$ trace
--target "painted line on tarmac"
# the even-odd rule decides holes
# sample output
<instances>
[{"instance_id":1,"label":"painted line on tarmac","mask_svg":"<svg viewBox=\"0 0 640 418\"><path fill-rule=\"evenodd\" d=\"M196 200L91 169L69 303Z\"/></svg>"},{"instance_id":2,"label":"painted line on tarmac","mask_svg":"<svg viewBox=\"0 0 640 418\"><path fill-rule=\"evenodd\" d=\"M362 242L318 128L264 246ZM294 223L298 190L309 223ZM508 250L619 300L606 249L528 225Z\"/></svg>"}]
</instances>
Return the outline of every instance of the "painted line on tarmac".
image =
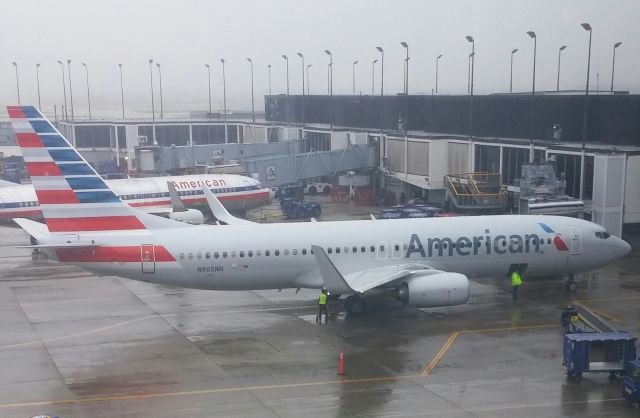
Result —
<instances>
[{"instance_id":1,"label":"painted line on tarmac","mask_svg":"<svg viewBox=\"0 0 640 418\"><path fill-rule=\"evenodd\" d=\"M354 379L344 379L327 381L269 385L245 386L221 388L216 388L178 392L164 392L144 394L122 395L104 396L84 398L55 400L0 404L0 409L7 408L14 408L49 405L78 404L97 402L117 401L147 399L152 398L163 398L187 396L211 394L247 391L252 391L296 388L329 385L338 385L400 380L405 380L420 377L420 375L400 375L396 376L389 376Z\"/></svg>"},{"instance_id":2,"label":"painted line on tarmac","mask_svg":"<svg viewBox=\"0 0 640 418\"><path fill-rule=\"evenodd\" d=\"M101 332L120 327L144 320L152 318L157 318L157 315L147 315L147 316L125 321L110 325L86 331L81 332L58 337L42 340L38 340L27 342L3 346L0 346L0 350L7 349L22 347L41 344L49 343L72 338L80 336L88 335Z\"/></svg>"},{"instance_id":3,"label":"painted line on tarmac","mask_svg":"<svg viewBox=\"0 0 640 418\"><path fill-rule=\"evenodd\" d=\"M631 300L640 299L640 296L626 296L624 297L618 297L598 298L590 299L574 300L574 303L595 302L608 301L610 301Z\"/></svg>"},{"instance_id":4,"label":"painted line on tarmac","mask_svg":"<svg viewBox=\"0 0 640 418\"><path fill-rule=\"evenodd\" d=\"M438 364L444 356L448 350L453 344L461 332L458 331L453 331L441 348L424 370L421 375L421 377L427 377L431 372Z\"/></svg>"},{"instance_id":5,"label":"painted line on tarmac","mask_svg":"<svg viewBox=\"0 0 640 418\"><path fill-rule=\"evenodd\" d=\"M426 378L436 368L438 364L459 336L460 334L467 333L481 333L488 332L511 331L516 331L533 329L554 328L560 326L556 324L542 324L540 325L514 326L495 328L475 329L454 331L450 335L441 348L431 361L425 368L420 377Z\"/></svg>"}]
</instances>

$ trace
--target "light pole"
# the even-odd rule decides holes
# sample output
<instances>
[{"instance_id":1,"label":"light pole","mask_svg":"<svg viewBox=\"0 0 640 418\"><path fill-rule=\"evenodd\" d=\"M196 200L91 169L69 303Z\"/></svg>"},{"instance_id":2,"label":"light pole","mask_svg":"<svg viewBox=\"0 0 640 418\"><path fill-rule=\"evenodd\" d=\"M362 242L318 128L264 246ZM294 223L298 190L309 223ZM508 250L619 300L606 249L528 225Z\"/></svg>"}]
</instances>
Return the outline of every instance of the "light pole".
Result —
<instances>
[{"instance_id":1,"label":"light pole","mask_svg":"<svg viewBox=\"0 0 640 418\"><path fill-rule=\"evenodd\" d=\"M323 51L328 55L330 60L329 65L329 71L330 75L329 84L329 92L332 97L333 91L333 85L332 80L333 70L332 51L328 50Z\"/></svg>"},{"instance_id":2,"label":"light pole","mask_svg":"<svg viewBox=\"0 0 640 418\"><path fill-rule=\"evenodd\" d=\"M18 66L16 62L12 62L13 65L15 69L16 84L17 92L18 105L20 106L20 91L19 87L18 70Z\"/></svg>"},{"instance_id":3,"label":"light pole","mask_svg":"<svg viewBox=\"0 0 640 418\"><path fill-rule=\"evenodd\" d=\"M561 58L561 54L567 46L565 45L563 45L559 48L558 53L557 80L557 91L559 91L560 74Z\"/></svg>"},{"instance_id":4,"label":"light pole","mask_svg":"<svg viewBox=\"0 0 640 418\"><path fill-rule=\"evenodd\" d=\"M378 61L378 59L374 59L372 62L372 85L371 94L374 95L375 93L374 88L375 90L375 65Z\"/></svg>"},{"instance_id":5,"label":"light pole","mask_svg":"<svg viewBox=\"0 0 640 418\"><path fill-rule=\"evenodd\" d=\"M474 165L473 138L473 101L474 79L475 50L475 42L473 36L465 36L466 40L472 44L472 50L470 54L468 59L470 69L469 74L469 123L468 154L468 168L470 172L473 171Z\"/></svg>"},{"instance_id":6,"label":"light pole","mask_svg":"<svg viewBox=\"0 0 640 418\"><path fill-rule=\"evenodd\" d=\"M384 49L378 46L378 47L375 48L381 53L381 96L385 95L384 94Z\"/></svg>"},{"instance_id":7,"label":"light pole","mask_svg":"<svg viewBox=\"0 0 640 418\"><path fill-rule=\"evenodd\" d=\"M62 61L61 60L57 60L57 61L61 66L62 79L63 87L64 107L65 120L68 121L67 103L66 94L66 85L65 78L64 65Z\"/></svg>"},{"instance_id":8,"label":"light pole","mask_svg":"<svg viewBox=\"0 0 640 418\"><path fill-rule=\"evenodd\" d=\"M152 144L154 144L155 140L155 109L154 98L153 77L153 68L152 70L153 59L149 59L150 80L151 96L152 118L152 133L153 137L151 143Z\"/></svg>"},{"instance_id":9,"label":"light pole","mask_svg":"<svg viewBox=\"0 0 640 418\"><path fill-rule=\"evenodd\" d=\"M404 93L408 95L408 84L409 76L408 78L409 56L409 48L407 43L405 42L401 42L401 44L406 50L406 55L404 69Z\"/></svg>"},{"instance_id":10,"label":"light pole","mask_svg":"<svg viewBox=\"0 0 640 418\"><path fill-rule=\"evenodd\" d=\"M614 93L614 81L615 65L616 49L623 43L621 42L616 42L613 47L613 55L612 66L611 85L610 92L612 96Z\"/></svg>"},{"instance_id":11,"label":"light pole","mask_svg":"<svg viewBox=\"0 0 640 418\"><path fill-rule=\"evenodd\" d=\"M282 57L286 62L286 81L287 93L287 97L290 93L289 86L289 64L287 55L284 55L283 53Z\"/></svg>"},{"instance_id":12,"label":"light pole","mask_svg":"<svg viewBox=\"0 0 640 418\"><path fill-rule=\"evenodd\" d=\"M436 63L435 82L435 93L438 94L438 79L439 65L439 61L443 56L444 55L440 54L436 57Z\"/></svg>"},{"instance_id":13,"label":"light pole","mask_svg":"<svg viewBox=\"0 0 640 418\"><path fill-rule=\"evenodd\" d=\"M469 56L470 64L470 86L469 91L470 95L469 112L469 138L472 138L473 120L473 101L474 79L474 71L475 49L475 42L472 36L465 36L466 40L472 44L472 51ZM471 159L469 162L469 167L471 167ZM471 149L469 149L470 154L471 156Z\"/></svg>"},{"instance_id":14,"label":"light pole","mask_svg":"<svg viewBox=\"0 0 640 418\"><path fill-rule=\"evenodd\" d=\"M268 77L269 91L269 95L272 95L272 91L271 74L271 64L268 64Z\"/></svg>"},{"instance_id":15,"label":"light pole","mask_svg":"<svg viewBox=\"0 0 640 418\"><path fill-rule=\"evenodd\" d=\"M160 118L163 119L163 96L162 83L161 66L159 63L155 63L158 69L159 77L159 83L160 103Z\"/></svg>"},{"instance_id":16,"label":"light pole","mask_svg":"<svg viewBox=\"0 0 640 418\"><path fill-rule=\"evenodd\" d=\"M42 109L41 104L40 88L39 75L39 68L41 64L37 62L36 67L36 72L37 84L38 102L39 107L40 111Z\"/></svg>"},{"instance_id":17,"label":"light pole","mask_svg":"<svg viewBox=\"0 0 640 418\"><path fill-rule=\"evenodd\" d=\"M225 63L225 59L221 57L220 61L222 65L223 85L223 101L224 121L225 143L228 143L228 131L227 118L226 95L226 82Z\"/></svg>"},{"instance_id":18,"label":"light pole","mask_svg":"<svg viewBox=\"0 0 640 418\"><path fill-rule=\"evenodd\" d=\"M304 127L305 123L305 70L304 55L298 51L297 55L301 58L302 81L302 124Z\"/></svg>"},{"instance_id":19,"label":"light pole","mask_svg":"<svg viewBox=\"0 0 640 418\"><path fill-rule=\"evenodd\" d=\"M329 83L330 105L330 123L331 131L333 131L333 90L332 79L333 67L332 52L327 49L323 51L329 56L330 63L329 61L329 72L330 76Z\"/></svg>"},{"instance_id":20,"label":"light pole","mask_svg":"<svg viewBox=\"0 0 640 418\"><path fill-rule=\"evenodd\" d=\"M307 64L306 69L306 73L307 79L306 84L307 82L307 95L309 95L310 87L310 83L309 70L312 65L313 64Z\"/></svg>"},{"instance_id":21,"label":"light pole","mask_svg":"<svg viewBox=\"0 0 640 418\"><path fill-rule=\"evenodd\" d=\"M75 121L74 114L73 94L72 92L72 83L70 67L71 61L70 59L67 60L68 70L69 85L70 95L71 117L72 125L74 124L74 119ZM73 138L76 135L72 134ZM72 127L72 130L76 129Z\"/></svg>"},{"instance_id":22,"label":"light pole","mask_svg":"<svg viewBox=\"0 0 640 418\"><path fill-rule=\"evenodd\" d=\"M122 114L122 118L125 119L124 99L123 79L123 77L122 64L120 63L118 64L119 68L120 77L121 93L121 100Z\"/></svg>"},{"instance_id":23,"label":"light pole","mask_svg":"<svg viewBox=\"0 0 640 418\"><path fill-rule=\"evenodd\" d=\"M212 112L211 93L211 71L210 64L204 64L207 69L208 79L208 97L209 113L209 117L211 117Z\"/></svg>"},{"instance_id":24,"label":"light pole","mask_svg":"<svg viewBox=\"0 0 640 418\"><path fill-rule=\"evenodd\" d=\"M514 49L512 49L510 59L510 83L509 92L511 95L512 91L513 71L513 66L514 54L519 50L516 48Z\"/></svg>"},{"instance_id":25,"label":"light pole","mask_svg":"<svg viewBox=\"0 0 640 418\"><path fill-rule=\"evenodd\" d=\"M353 93L355 96L355 69L356 65L360 62L357 60L356 59L353 63L352 68L352 85Z\"/></svg>"},{"instance_id":26,"label":"light pole","mask_svg":"<svg viewBox=\"0 0 640 418\"><path fill-rule=\"evenodd\" d=\"M251 58L247 57L247 61L250 63L251 83L251 90L252 110L252 123L256 124L255 123L255 117L254 96L254 80L253 67L253 63Z\"/></svg>"},{"instance_id":27,"label":"light pole","mask_svg":"<svg viewBox=\"0 0 640 418\"><path fill-rule=\"evenodd\" d=\"M582 23L581 25L585 30L589 32L588 57L585 96L584 113L582 135L582 143L581 166L581 172L580 191L579 198L583 200L584 182L585 154L587 130L588 110L589 81L590 69L590 57L591 53L592 33L592 28L590 24L586 23Z\"/></svg>"},{"instance_id":28,"label":"light pole","mask_svg":"<svg viewBox=\"0 0 640 418\"><path fill-rule=\"evenodd\" d=\"M531 121L530 142L530 146L529 161L531 164L534 160L534 150L533 145L535 126L535 90L536 68L537 39L535 32L529 31L526 33L534 40L533 63L532 85L531 102Z\"/></svg>"},{"instance_id":29,"label":"light pole","mask_svg":"<svg viewBox=\"0 0 640 418\"><path fill-rule=\"evenodd\" d=\"M87 64L83 62L82 65L85 69L86 75L87 95L88 100L89 120L91 120L92 119L91 114L91 105L90 94L89 79L88 68Z\"/></svg>"}]
</instances>

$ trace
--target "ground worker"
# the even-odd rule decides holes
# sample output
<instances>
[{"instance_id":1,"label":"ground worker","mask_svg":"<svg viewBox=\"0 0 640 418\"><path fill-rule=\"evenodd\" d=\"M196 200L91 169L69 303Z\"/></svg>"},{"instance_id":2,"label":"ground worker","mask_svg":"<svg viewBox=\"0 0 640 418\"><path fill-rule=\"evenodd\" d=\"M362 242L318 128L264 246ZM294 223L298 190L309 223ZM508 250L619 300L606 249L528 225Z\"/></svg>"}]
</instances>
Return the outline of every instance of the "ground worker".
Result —
<instances>
[{"instance_id":1,"label":"ground worker","mask_svg":"<svg viewBox=\"0 0 640 418\"><path fill-rule=\"evenodd\" d=\"M320 296L318 300L318 313L316 317L316 322L321 323L322 321L322 315L324 312L325 318L325 322L328 322L327 298L327 290L323 288Z\"/></svg>"},{"instance_id":2,"label":"ground worker","mask_svg":"<svg viewBox=\"0 0 640 418\"><path fill-rule=\"evenodd\" d=\"M522 279L520 274L517 269L514 269L511 274L512 288L512 298L513 302L517 302L518 300L518 295L519 289L522 284Z\"/></svg>"}]
</instances>

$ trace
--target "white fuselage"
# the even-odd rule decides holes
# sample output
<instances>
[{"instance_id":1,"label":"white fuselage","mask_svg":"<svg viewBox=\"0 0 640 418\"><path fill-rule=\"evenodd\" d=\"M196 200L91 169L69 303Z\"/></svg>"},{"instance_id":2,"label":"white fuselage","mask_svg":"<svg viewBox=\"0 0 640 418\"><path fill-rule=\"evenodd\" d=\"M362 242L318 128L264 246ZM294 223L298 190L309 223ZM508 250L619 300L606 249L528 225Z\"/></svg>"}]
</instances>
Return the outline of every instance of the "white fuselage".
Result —
<instances>
[{"instance_id":1,"label":"white fuselage","mask_svg":"<svg viewBox=\"0 0 640 418\"><path fill-rule=\"evenodd\" d=\"M324 249L339 271L345 274L388 265L412 263L421 264L438 270L461 273L470 277L505 277L514 263L526 272L527 277L573 274L601 267L629 252L629 245L617 237L600 238L595 232L604 231L600 226L586 221L567 217L502 215L496 216L355 221L224 226L201 226L156 230L149 232L115 236L110 233L83 234L83 239L93 239L103 247L127 248L135 253L139 247L146 261L117 261L117 249L111 262L108 253L93 261L90 250L60 258L98 273L175 286L204 289L235 290L291 288L321 288L323 284L315 258L311 253L311 245L318 245Z\"/></svg>"},{"instance_id":2,"label":"white fuselage","mask_svg":"<svg viewBox=\"0 0 640 418\"><path fill-rule=\"evenodd\" d=\"M155 177L109 180L105 181L114 192L125 202L131 206L139 208L149 213L163 213L170 211L171 205L168 189L167 182L172 182L184 203L192 207L207 206L201 187L209 187L228 210L248 209L256 207L270 199L270 190L261 186L260 182L252 178L245 176L225 174L204 174L199 175ZM42 215L33 186L28 184L4 187L0 188L0 219L23 218L40 219Z\"/></svg>"}]
</instances>

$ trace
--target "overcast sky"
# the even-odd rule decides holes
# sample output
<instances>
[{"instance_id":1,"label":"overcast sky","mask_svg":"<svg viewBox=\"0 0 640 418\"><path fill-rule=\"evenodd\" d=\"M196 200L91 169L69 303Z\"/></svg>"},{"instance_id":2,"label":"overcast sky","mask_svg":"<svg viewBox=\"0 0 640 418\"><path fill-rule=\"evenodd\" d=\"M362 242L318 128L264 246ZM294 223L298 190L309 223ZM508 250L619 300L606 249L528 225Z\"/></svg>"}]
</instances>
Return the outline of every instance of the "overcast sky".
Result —
<instances>
[{"instance_id":1,"label":"overcast sky","mask_svg":"<svg viewBox=\"0 0 640 418\"><path fill-rule=\"evenodd\" d=\"M518 48L514 63L514 91L531 90L533 42L525 32L533 29L538 36L536 89L555 90L558 47L567 44L562 60L561 89L585 89L588 34L579 24L588 21L593 27L591 88L595 90L598 72L600 90L610 89L613 43L623 41L616 58L615 89L640 91L639 55L640 51L640 1L636 0L389 0L385 1L365 0L231 0L227 1L125 0L96 1L88 0L23 0L3 2L0 14L0 106L17 103L13 61L17 61L22 104L37 103L35 64L39 62L43 110L52 114L54 104L63 104L60 60L71 59L73 97L77 115L86 114L87 102L84 61L89 67L93 114L117 114L120 104L119 63L123 64L126 107L142 109L150 106L149 57L161 63L165 112L208 108L206 63L213 65L213 108L222 107L222 76L220 58L226 58L227 94L229 108L250 108L250 71L246 56L254 60L256 107L261 109L268 90L267 64L272 64L272 93L286 93L285 63L281 55L288 54L291 94L301 93L301 61L295 52L302 52L310 69L310 94L326 93L328 56L322 51L332 50L334 61L334 94L352 94L352 61L359 60L356 70L357 93L371 94L372 61L379 57L376 45L385 49L385 94L394 94L402 90L404 49L399 42L406 41L410 47L409 93L430 93L435 86L435 57L441 53L439 85L440 94L463 94L467 88L467 57L471 48L464 35L472 35L476 41L475 89L479 94L508 91L510 49ZM375 91L379 95L380 67L377 63ZM160 108L156 83L156 109ZM158 82L156 67L153 81Z\"/></svg>"}]
</instances>

